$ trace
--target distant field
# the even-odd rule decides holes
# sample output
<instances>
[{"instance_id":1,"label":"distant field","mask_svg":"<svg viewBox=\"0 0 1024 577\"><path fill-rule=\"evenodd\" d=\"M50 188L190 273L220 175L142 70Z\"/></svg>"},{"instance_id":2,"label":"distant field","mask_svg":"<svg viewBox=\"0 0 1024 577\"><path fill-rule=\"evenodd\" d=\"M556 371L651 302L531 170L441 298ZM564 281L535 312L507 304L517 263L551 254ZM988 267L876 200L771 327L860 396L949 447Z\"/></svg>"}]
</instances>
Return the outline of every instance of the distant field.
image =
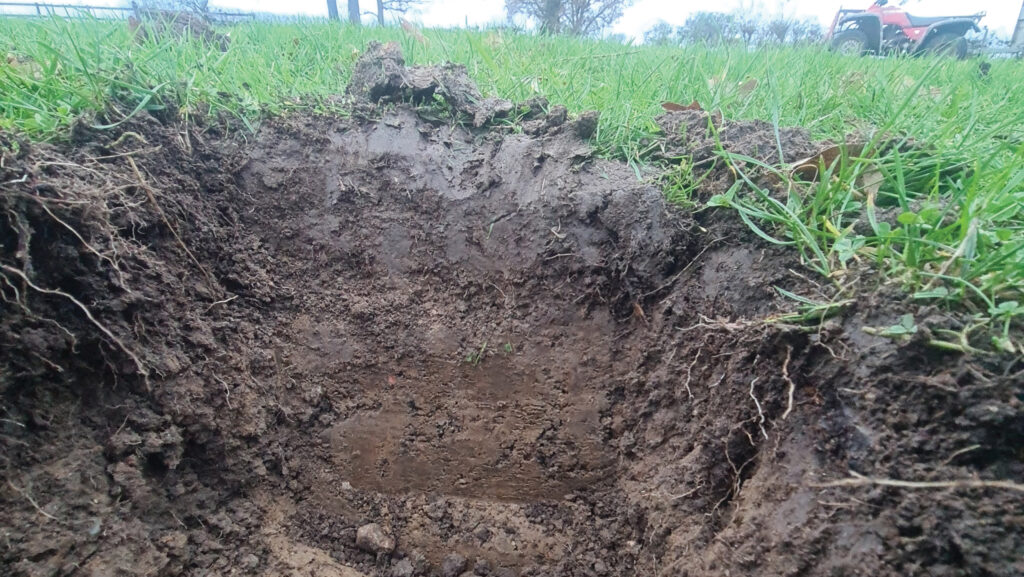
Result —
<instances>
[{"instance_id":1,"label":"distant field","mask_svg":"<svg viewBox=\"0 0 1024 577\"><path fill-rule=\"evenodd\" d=\"M816 47L764 49L629 46L597 41L529 36L499 31L426 30L421 40L398 29L356 28L320 21L283 24L251 23L230 28L231 46L226 52L189 40L137 43L124 22L0 19L0 47L7 57L0 65L0 128L38 139L63 139L76 118L84 115L110 126L139 109L178 109L183 120L229 113L254 131L266 116L296 111L346 113L339 99L354 61L368 40L397 40L412 65L448 61L465 64L484 94L519 100L540 94L577 112L594 108L603 112L595 145L603 155L645 165L645 138L653 133L661 101L698 102L706 109L720 109L727 119L760 119L782 126L803 126L818 138L844 142L849 134L910 145L885 147L882 157L870 150L844 163L819 185L794 184L785 203L744 182L714 198L714 204L736 208L766 240L799 247L808 265L830 279L842 296L846 268L859 262L876 268L884 281L899 283L920 302L941 302L970 316L965 329L935 339L938 346L964 350L980 346L972 332L985 332L984 347L1020 352L1019 323L1024 313L1024 66L1017 60L996 60L984 76L975 60L840 57ZM878 217L876 207L899 207L898 220L889 223ZM866 191L863 182L876 174L885 178L878 191ZM667 193L676 201L691 202L685 185ZM867 215L869 230L851 224ZM788 183L790 173L778 166L780 177ZM675 170L688 171L684 158Z\"/></svg>"}]
</instances>

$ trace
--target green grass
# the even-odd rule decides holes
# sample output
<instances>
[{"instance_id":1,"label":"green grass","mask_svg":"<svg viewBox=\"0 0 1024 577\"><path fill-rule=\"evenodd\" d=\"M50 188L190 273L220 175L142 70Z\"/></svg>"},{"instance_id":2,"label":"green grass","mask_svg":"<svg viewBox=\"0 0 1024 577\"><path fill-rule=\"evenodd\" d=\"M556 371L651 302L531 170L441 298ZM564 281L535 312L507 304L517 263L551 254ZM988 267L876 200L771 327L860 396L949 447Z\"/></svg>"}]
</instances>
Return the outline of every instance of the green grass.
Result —
<instances>
[{"instance_id":1,"label":"green grass","mask_svg":"<svg viewBox=\"0 0 1024 577\"><path fill-rule=\"evenodd\" d=\"M597 41L538 37L495 31L427 30L424 43L396 29L356 28L326 22L254 23L231 27L231 47L226 53L186 39L136 44L126 24L120 22L0 19L0 48L14 63L0 65L0 128L40 139L64 139L76 118L85 115L95 124L114 125L139 109L177 112L183 119L230 114L254 130L266 116L292 111L344 113L338 101L356 57L370 39L399 41L411 65L450 61L465 64L485 94L520 100L539 94L576 112L595 108L603 113L594 146L604 155L643 165L661 100L699 101L705 109L721 109L727 119L762 119L780 126L804 126L816 137L843 143L853 132L873 139L865 151L849 155L817 183L795 183L786 167L757 167L775 173L789 192L785 201L759 188L748 174L752 160L721 153L737 169L737 185L710 200L711 205L732 207L766 241L794 246L807 264L839 288L839 301L852 290L850 268L874 267L880 282L900 283L916 303L933 303L969 315L968 327L932 338L939 347L966 350L977 346L1021 353L1020 322L1024 315L1024 68L1020 61L996 61L983 79L976 62L927 59L841 57L815 47L763 49L625 46ZM683 158L665 180L670 200L687 203L698 179ZM739 84L755 78L758 86L747 95ZM864 183L882 179L877 189Z\"/></svg>"}]
</instances>

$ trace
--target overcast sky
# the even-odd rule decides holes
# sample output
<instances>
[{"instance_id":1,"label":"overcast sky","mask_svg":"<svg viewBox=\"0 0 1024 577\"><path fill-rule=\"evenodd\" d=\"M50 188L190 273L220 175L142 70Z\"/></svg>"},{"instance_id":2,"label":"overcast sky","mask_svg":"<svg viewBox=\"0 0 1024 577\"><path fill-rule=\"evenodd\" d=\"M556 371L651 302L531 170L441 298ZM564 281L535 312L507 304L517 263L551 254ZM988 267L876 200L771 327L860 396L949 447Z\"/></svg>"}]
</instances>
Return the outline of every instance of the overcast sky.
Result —
<instances>
[{"instance_id":1,"label":"overcast sky","mask_svg":"<svg viewBox=\"0 0 1024 577\"><path fill-rule=\"evenodd\" d=\"M803 0L636 0L611 31L638 38L661 19L673 25L682 25L688 14L697 11L729 11L752 7L766 13L777 13L781 10L788 15L817 18L823 26L829 24L840 5L850 8L866 8L871 0L849 1ZM504 0L430 0L421 11L412 18L427 26L485 25L501 22L504 18ZM983 11L989 15L982 22L994 30L1011 31L1020 11L1020 0L910 0L905 7L912 13L924 16L953 15ZM211 0L211 4L240 9L274 12L299 12L313 14L326 14L326 0ZM362 11L375 10L375 0L361 0ZM345 0L338 0L341 11L345 11Z\"/></svg>"},{"instance_id":2,"label":"overcast sky","mask_svg":"<svg viewBox=\"0 0 1024 577\"><path fill-rule=\"evenodd\" d=\"M871 0L834 1L826 0L636 0L610 32L642 39L642 34L661 19L673 25L682 25L690 13L697 11L729 11L752 8L767 14L783 13L789 16L816 18L826 27L841 4L848 8L866 8ZM465 25L478 26L500 23L504 18L504 0L428 0L421 9L410 15L410 19L429 27L453 27ZM1021 0L909 0L905 7L913 14L924 16L941 16L984 11L988 14L981 24L1007 35L1011 32L1021 9ZM326 15L326 0L211 0L211 6L240 10L290 14ZM77 3L123 5L129 0L70 0ZM375 0L360 0L362 11L375 10ZM339 8L345 13L346 0L338 0Z\"/></svg>"}]
</instances>

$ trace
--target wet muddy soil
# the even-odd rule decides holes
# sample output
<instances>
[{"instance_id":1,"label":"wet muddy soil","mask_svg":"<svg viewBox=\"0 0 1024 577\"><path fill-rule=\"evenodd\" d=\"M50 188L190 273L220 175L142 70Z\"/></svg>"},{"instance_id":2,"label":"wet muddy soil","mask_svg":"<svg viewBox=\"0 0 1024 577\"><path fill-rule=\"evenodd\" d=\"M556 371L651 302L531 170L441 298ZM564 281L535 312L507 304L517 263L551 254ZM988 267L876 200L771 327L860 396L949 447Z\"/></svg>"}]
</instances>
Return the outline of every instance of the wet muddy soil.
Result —
<instances>
[{"instance_id":1,"label":"wet muddy soil","mask_svg":"<svg viewBox=\"0 0 1024 577\"><path fill-rule=\"evenodd\" d=\"M586 141L596 116L569 117L561 107L483 99L458 68L407 69L394 48L376 46L350 89L353 118L293 117L271 122L247 143L220 130L140 119L117 135L82 129L70 145L18 145L4 137L2 247L0 471L0 573L14 575L548 576L705 575L1021 575L1024 544L1024 417L1020 360L962 356L868 335L862 327L892 325L911 304L886 289L867 291L837 318L805 327L772 320L793 307L774 287L810 296L823 294L792 252L761 243L727 212L688 213L666 204L659 190L623 164L594 157ZM772 135L757 123L732 127L736 151L751 156ZM797 129L786 131L796 158L815 146ZM669 133L665 150L694 144Z\"/></svg>"}]
</instances>

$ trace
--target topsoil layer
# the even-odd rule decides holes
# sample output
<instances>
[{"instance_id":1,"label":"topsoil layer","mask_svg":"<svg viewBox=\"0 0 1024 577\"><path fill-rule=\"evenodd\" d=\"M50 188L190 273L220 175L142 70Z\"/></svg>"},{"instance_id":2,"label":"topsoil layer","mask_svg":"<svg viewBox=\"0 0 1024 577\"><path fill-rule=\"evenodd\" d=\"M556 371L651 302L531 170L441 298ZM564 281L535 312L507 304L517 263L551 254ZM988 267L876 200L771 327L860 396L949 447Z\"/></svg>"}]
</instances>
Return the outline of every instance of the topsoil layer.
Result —
<instances>
[{"instance_id":1,"label":"topsoil layer","mask_svg":"<svg viewBox=\"0 0 1024 577\"><path fill-rule=\"evenodd\" d=\"M926 347L921 338L900 344L860 330L895 324L908 305L883 291L863 295L839 317L808 328L766 321L789 307L774 287L814 296L818 290L790 252L763 245L727 213L683 214L624 164L593 158L587 143L597 116L570 120L560 107L482 99L458 67L407 69L393 47L372 46L349 90L354 118L289 118L266 126L250 143L145 116L118 134L77 130L71 145L18 147L5 137L2 169L0 373L0 573L7 575L557 576L754 575L1024 575L1024 422L1019 359L970 359ZM748 156L776 154L774 131L767 125L724 122L725 144ZM671 119L665 149L698 152L708 139L697 111ZM785 131L783 161L805 156L815 145L799 130Z\"/></svg>"}]
</instances>

